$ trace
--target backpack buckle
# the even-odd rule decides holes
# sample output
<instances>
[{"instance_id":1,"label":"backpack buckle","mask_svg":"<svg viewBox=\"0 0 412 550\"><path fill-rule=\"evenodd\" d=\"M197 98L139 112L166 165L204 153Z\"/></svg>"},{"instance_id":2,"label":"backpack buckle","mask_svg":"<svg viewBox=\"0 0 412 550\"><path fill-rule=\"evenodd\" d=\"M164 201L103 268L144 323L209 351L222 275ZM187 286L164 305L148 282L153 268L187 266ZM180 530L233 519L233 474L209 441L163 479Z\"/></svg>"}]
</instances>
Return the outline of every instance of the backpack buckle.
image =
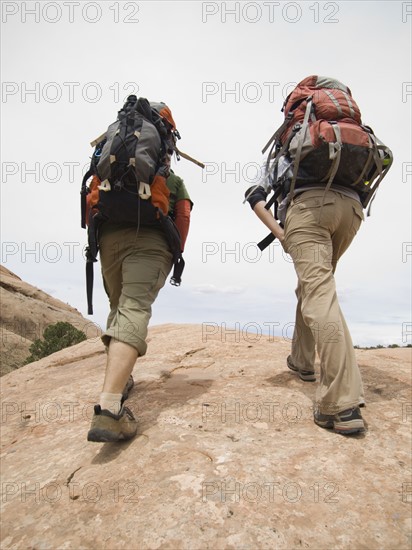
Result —
<instances>
[{"instance_id":1,"label":"backpack buckle","mask_svg":"<svg viewBox=\"0 0 412 550\"><path fill-rule=\"evenodd\" d=\"M102 182L101 183L98 187L98 189L102 191L107 192L111 190L111 185L108 179L107 179Z\"/></svg>"},{"instance_id":2,"label":"backpack buckle","mask_svg":"<svg viewBox=\"0 0 412 550\"><path fill-rule=\"evenodd\" d=\"M151 196L150 184L140 181L139 184L139 197L142 199L146 200L150 198Z\"/></svg>"}]
</instances>

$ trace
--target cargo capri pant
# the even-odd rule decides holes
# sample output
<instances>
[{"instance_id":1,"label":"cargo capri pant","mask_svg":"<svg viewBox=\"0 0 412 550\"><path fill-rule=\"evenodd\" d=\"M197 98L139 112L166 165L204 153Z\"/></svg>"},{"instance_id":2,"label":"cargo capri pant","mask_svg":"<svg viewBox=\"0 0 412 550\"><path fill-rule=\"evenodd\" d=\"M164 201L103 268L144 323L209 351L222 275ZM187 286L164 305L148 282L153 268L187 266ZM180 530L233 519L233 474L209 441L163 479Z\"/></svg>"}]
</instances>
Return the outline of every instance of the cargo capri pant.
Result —
<instances>
[{"instance_id":1,"label":"cargo capri pant","mask_svg":"<svg viewBox=\"0 0 412 550\"><path fill-rule=\"evenodd\" d=\"M147 348L146 340L148 325L152 312L151 307L161 289L164 285L172 266L172 255L169 250L165 237L160 229L145 227L121 227L107 224L103 226L99 242L103 281L106 292L109 298L110 308L106 330L102 336L103 343L108 347L111 337L133 346L141 356L145 355Z\"/></svg>"}]
</instances>

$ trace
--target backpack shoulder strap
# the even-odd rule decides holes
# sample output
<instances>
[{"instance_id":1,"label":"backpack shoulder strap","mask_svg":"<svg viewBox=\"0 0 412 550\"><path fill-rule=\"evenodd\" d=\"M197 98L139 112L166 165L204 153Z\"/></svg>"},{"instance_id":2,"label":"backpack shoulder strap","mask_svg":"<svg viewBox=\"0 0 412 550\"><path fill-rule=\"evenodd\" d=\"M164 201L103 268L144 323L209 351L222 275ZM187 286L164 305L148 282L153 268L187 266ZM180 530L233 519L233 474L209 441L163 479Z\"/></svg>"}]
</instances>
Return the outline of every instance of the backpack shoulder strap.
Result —
<instances>
[{"instance_id":1,"label":"backpack shoulder strap","mask_svg":"<svg viewBox=\"0 0 412 550\"><path fill-rule=\"evenodd\" d=\"M308 98L304 118L302 125L302 130L294 162L294 166L290 189L288 195L290 200L292 199L297 177L300 159L303 145L306 135L308 124L309 118L312 108L312 97Z\"/></svg>"}]
</instances>

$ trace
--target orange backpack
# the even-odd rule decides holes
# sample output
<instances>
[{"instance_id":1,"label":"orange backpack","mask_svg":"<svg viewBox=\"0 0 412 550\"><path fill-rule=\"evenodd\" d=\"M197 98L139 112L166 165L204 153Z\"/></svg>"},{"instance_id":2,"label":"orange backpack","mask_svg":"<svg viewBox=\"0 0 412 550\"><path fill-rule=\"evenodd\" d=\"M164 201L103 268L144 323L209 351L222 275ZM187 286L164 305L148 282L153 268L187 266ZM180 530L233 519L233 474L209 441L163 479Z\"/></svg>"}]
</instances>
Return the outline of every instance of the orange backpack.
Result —
<instances>
[{"instance_id":1,"label":"orange backpack","mask_svg":"<svg viewBox=\"0 0 412 550\"><path fill-rule=\"evenodd\" d=\"M368 205L391 165L393 159L391 151L376 137L370 127L362 124L360 111L348 87L337 80L327 77L313 75L302 80L288 96L283 105L285 120L263 149L262 154L272 145L267 158L266 175L272 187L283 199L287 194L292 197L294 189L309 184L324 185L327 190L333 184L351 188L357 192L364 207Z\"/></svg>"},{"instance_id":2,"label":"orange backpack","mask_svg":"<svg viewBox=\"0 0 412 550\"><path fill-rule=\"evenodd\" d=\"M267 157L263 180L247 191L245 201L261 186L268 192L274 192L264 208L270 209L274 204L274 215L283 225L287 206L290 202L296 189L310 185L323 186L326 192L332 185L342 186L356 191L364 208L370 206L379 185L392 165L393 157L391 150L380 141L369 126L362 124L360 111L348 87L334 78L312 75L299 82L283 103L284 121L276 131L262 150L262 155L269 149ZM271 233L257 245L263 251L275 238ZM282 204L282 214L277 209Z\"/></svg>"}]
</instances>

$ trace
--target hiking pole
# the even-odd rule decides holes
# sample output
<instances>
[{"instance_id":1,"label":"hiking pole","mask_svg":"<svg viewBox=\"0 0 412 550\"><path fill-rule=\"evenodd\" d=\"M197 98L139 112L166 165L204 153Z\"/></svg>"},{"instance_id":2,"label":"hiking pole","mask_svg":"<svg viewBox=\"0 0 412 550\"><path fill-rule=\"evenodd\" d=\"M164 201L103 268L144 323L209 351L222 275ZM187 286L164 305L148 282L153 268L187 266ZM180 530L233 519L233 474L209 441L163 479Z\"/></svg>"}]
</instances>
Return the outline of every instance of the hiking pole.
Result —
<instances>
[{"instance_id":1,"label":"hiking pole","mask_svg":"<svg viewBox=\"0 0 412 550\"><path fill-rule=\"evenodd\" d=\"M183 158L190 161L199 166L203 169L204 167L205 169L205 164L184 153L176 148L175 149L176 153Z\"/></svg>"}]
</instances>

